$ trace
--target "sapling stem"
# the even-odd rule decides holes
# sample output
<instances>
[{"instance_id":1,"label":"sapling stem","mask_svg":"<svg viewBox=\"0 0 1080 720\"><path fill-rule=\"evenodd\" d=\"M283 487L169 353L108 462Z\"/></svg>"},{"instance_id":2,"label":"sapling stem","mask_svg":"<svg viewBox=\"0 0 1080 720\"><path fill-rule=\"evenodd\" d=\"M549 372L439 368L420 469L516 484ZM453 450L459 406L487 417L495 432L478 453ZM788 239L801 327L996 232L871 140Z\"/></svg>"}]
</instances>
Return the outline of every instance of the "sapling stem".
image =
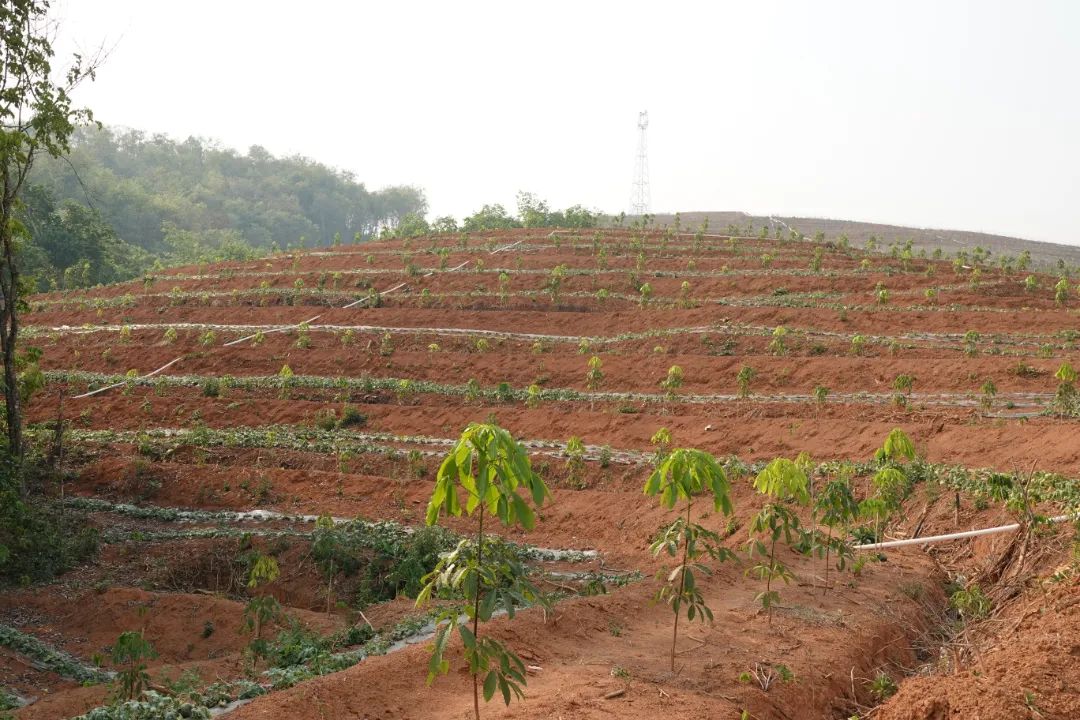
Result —
<instances>
[{"instance_id":1,"label":"sapling stem","mask_svg":"<svg viewBox=\"0 0 1080 720\"><path fill-rule=\"evenodd\" d=\"M829 573L830 557L832 534L832 527L830 526L828 530L827 539L825 561L825 576L823 594L827 593L829 589Z\"/></svg>"},{"instance_id":2,"label":"sapling stem","mask_svg":"<svg viewBox=\"0 0 1080 720\"><path fill-rule=\"evenodd\" d=\"M768 625L771 626L772 610L771 581L776 567L775 554L775 550L777 539L777 532L773 531L770 547L770 563L769 572L767 576L767 582L766 595L769 599L768 614Z\"/></svg>"},{"instance_id":3,"label":"sapling stem","mask_svg":"<svg viewBox=\"0 0 1080 720\"><path fill-rule=\"evenodd\" d=\"M482 567L484 504L482 497L478 510L477 553L477 568ZM477 591L474 600L473 629L473 636L479 647L478 626L479 622L480 588L481 583L477 582ZM480 720L479 699L479 685L478 672L473 671L473 678L474 714L476 720Z\"/></svg>"},{"instance_id":4,"label":"sapling stem","mask_svg":"<svg viewBox=\"0 0 1080 720\"><path fill-rule=\"evenodd\" d=\"M679 592L677 601L680 605L676 608L681 610L681 604L685 586L685 578L687 570L686 566L688 557L689 544L688 540L689 536L690 516L692 502L688 500L686 511L686 519L683 531L683 546L682 567L680 575L680 583ZM675 672L675 656L680 612L676 612L673 633L673 637L671 649L671 671Z\"/></svg>"}]
</instances>

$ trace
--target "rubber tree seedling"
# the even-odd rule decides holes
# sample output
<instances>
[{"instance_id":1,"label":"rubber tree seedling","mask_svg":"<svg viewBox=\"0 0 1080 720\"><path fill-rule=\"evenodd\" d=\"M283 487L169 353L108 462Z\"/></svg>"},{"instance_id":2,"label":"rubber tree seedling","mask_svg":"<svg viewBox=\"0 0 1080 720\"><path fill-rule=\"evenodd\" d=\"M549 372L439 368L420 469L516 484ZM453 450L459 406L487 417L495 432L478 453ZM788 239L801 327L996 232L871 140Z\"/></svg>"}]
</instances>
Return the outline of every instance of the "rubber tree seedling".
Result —
<instances>
[{"instance_id":1,"label":"rubber tree seedling","mask_svg":"<svg viewBox=\"0 0 1080 720\"><path fill-rule=\"evenodd\" d=\"M738 397L744 399L750 396L750 383L757 377L757 372L750 366L745 365L740 368L736 378L738 389Z\"/></svg>"},{"instance_id":2,"label":"rubber tree seedling","mask_svg":"<svg viewBox=\"0 0 1080 720\"><path fill-rule=\"evenodd\" d=\"M603 363L599 357L594 355L587 361L586 388L591 392L595 392L599 389L604 378L604 374L602 370Z\"/></svg>"},{"instance_id":3,"label":"rubber tree seedling","mask_svg":"<svg viewBox=\"0 0 1080 720\"><path fill-rule=\"evenodd\" d=\"M299 324L297 339L295 342L295 347L302 349L309 349L311 346L311 341L308 322Z\"/></svg>"},{"instance_id":4,"label":"rubber tree seedling","mask_svg":"<svg viewBox=\"0 0 1080 720\"><path fill-rule=\"evenodd\" d=\"M344 533L337 527L332 518L324 515L317 519L312 539L312 556L327 580L327 593L326 614L330 615L333 605L333 585L337 572L344 570L347 575L356 569L356 559L351 557Z\"/></svg>"},{"instance_id":5,"label":"rubber tree seedling","mask_svg":"<svg viewBox=\"0 0 1080 720\"><path fill-rule=\"evenodd\" d=\"M895 427L886 438L882 446L875 453L875 461L880 465L870 481L874 492L860 503L860 514L874 521L875 525L875 536L880 540L890 516L900 508L903 501L910 491L910 484L902 464L904 460L912 461L917 457L913 441L900 429Z\"/></svg>"},{"instance_id":6,"label":"rubber tree seedling","mask_svg":"<svg viewBox=\"0 0 1080 720\"><path fill-rule=\"evenodd\" d=\"M388 357L392 356L394 351L394 342L393 335L387 331L381 336L379 348L379 353L381 356Z\"/></svg>"},{"instance_id":7,"label":"rubber tree seedling","mask_svg":"<svg viewBox=\"0 0 1080 720\"><path fill-rule=\"evenodd\" d=\"M498 290L500 303L505 305L506 304L510 286L510 276L505 272L500 272L498 279Z\"/></svg>"},{"instance_id":8,"label":"rubber tree seedling","mask_svg":"<svg viewBox=\"0 0 1080 720\"><path fill-rule=\"evenodd\" d=\"M792 546L800 526L799 519L789 504L806 505L810 503L807 474L796 462L783 458L777 458L768 464L755 478L754 486L757 491L771 499L752 520L750 531L751 537L747 548L752 560L756 555L762 559L746 573L766 582L766 589L754 598L767 612L771 625L772 607L779 599L779 593L772 589L773 580L779 579L788 584L794 575L776 556L777 544L782 536L786 545Z\"/></svg>"},{"instance_id":9,"label":"rubber tree seedling","mask_svg":"<svg viewBox=\"0 0 1080 720\"><path fill-rule=\"evenodd\" d=\"M671 557L682 556L679 564L667 572L659 573L663 583L653 600L667 602L675 615L670 656L671 670L675 671L675 656L679 620L684 608L688 621L714 619L698 586L695 573L706 575L711 571L701 560L705 556L721 562L735 557L729 549L722 547L720 535L692 521L692 507L696 495L711 495L714 510L730 516L733 510L730 495L730 488L725 472L713 456L700 450L681 448L671 452L651 474L644 487L644 494L659 497L661 505L671 511L680 499L686 502L684 513L660 534L650 547L655 557L665 552Z\"/></svg>"},{"instance_id":10,"label":"rubber tree seedling","mask_svg":"<svg viewBox=\"0 0 1080 720\"><path fill-rule=\"evenodd\" d=\"M262 636L262 629L279 616L281 610L280 605L274 596L269 594L254 597L245 607L243 618L243 628L253 634L250 648L254 656L265 655L267 648ZM267 555L257 554L252 564L246 587L253 590L264 584L272 582L280 576L280 569L275 558Z\"/></svg>"},{"instance_id":11,"label":"rubber tree seedling","mask_svg":"<svg viewBox=\"0 0 1080 720\"><path fill-rule=\"evenodd\" d=\"M580 487L582 486L582 474L585 468L585 447L580 437L572 436L567 441L564 452L567 458L566 464L565 464L571 484Z\"/></svg>"},{"instance_id":12,"label":"rubber tree seedling","mask_svg":"<svg viewBox=\"0 0 1080 720\"><path fill-rule=\"evenodd\" d=\"M859 334L855 334L852 338L850 351L852 355L861 356L863 353L866 341L865 337Z\"/></svg>"},{"instance_id":13,"label":"rubber tree seedling","mask_svg":"<svg viewBox=\"0 0 1080 720\"><path fill-rule=\"evenodd\" d=\"M518 555L497 539L485 535L484 518L492 515L506 527L519 525L527 530L534 528L536 516L530 502L538 509L551 495L545 483L532 469L524 448L506 430L493 423L471 423L440 465L426 515L426 525L437 525L441 515L478 517L475 537L462 539L452 551L442 554L434 569L424 577L416 605L423 606L439 593L464 594L465 606L445 608L436 618L437 630L428 667L427 683L448 672L451 664L443 655L455 629L463 642L465 658L473 679L474 717L479 720L481 687L484 700L488 702L498 689L507 705L513 696L521 699L526 682L524 662L495 638L480 637L479 622L489 620L497 607L505 610L512 620L517 607L538 602L547 605L547 600L529 580ZM462 611L469 622L461 622Z\"/></svg>"},{"instance_id":14,"label":"rubber tree seedling","mask_svg":"<svg viewBox=\"0 0 1080 720\"><path fill-rule=\"evenodd\" d=\"M911 270L914 256L910 247L905 247L901 252L899 256L901 263L902 270L906 272Z\"/></svg>"},{"instance_id":15,"label":"rubber tree seedling","mask_svg":"<svg viewBox=\"0 0 1080 720\"><path fill-rule=\"evenodd\" d=\"M816 385L813 390L813 395L816 402L820 405L824 405L830 392L828 387L820 385Z\"/></svg>"},{"instance_id":16,"label":"rubber tree seedling","mask_svg":"<svg viewBox=\"0 0 1080 720\"><path fill-rule=\"evenodd\" d=\"M969 287L974 291L978 290L981 284L982 272L980 268L975 268L972 272L969 278Z\"/></svg>"},{"instance_id":17,"label":"rubber tree seedling","mask_svg":"<svg viewBox=\"0 0 1080 720\"><path fill-rule=\"evenodd\" d=\"M475 401L481 396L481 388L479 382L474 378L470 378L465 385L465 396L468 401Z\"/></svg>"},{"instance_id":18,"label":"rubber tree seedling","mask_svg":"<svg viewBox=\"0 0 1080 720\"><path fill-rule=\"evenodd\" d=\"M686 308L692 307L690 298L691 286L688 281L683 281L680 286L680 293L679 295L681 307Z\"/></svg>"},{"instance_id":19,"label":"rubber tree seedling","mask_svg":"<svg viewBox=\"0 0 1080 720\"><path fill-rule=\"evenodd\" d=\"M1024 280L1023 284L1025 291L1030 293L1035 291L1038 287L1038 282L1037 278L1033 275L1028 275Z\"/></svg>"},{"instance_id":20,"label":"rubber tree seedling","mask_svg":"<svg viewBox=\"0 0 1080 720\"><path fill-rule=\"evenodd\" d=\"M683 369L678 365L674 365L670 367L664 380L660 381L660 387L665 390L668 399L675 399L678 390L683 385Z\"/></svg>"},{"instance_id":21,"label":"rubber tree seedling","mask_svg":"<svg viewBox=\"0 0 1080 720\"><path fill-rule=\"evenodd\" d=\"M997 393L997 388L992 379L988 378L982 385L980 389L982 393L982 396L980 402L985 411L989 411L992 407Z\"/></svg>"},{"instance_id":22,"label":"rubber tree seedling","mask_svg":"<svg viewBox=\"0 0 1080 720\"><path fill-rule=\"evenodd\" d=\"M653 293L652 286L648 283L644 283L639 288L639 302L642 307L646 307L648 305Z\"/></svg>"},{"instance_id":23,"label":"rubber tree seedling","mask_svg":"<svg viewBox=\"0 0 1080 720\"><path fill-rule=\"evenodd\" d=\"M976 356L978 353L977 343L981 340L981 335L978 331L970 330L964 334L963 339L965 346L964 351L967 356L972 357Z\"/></svg>"},{"instance_id":24,"label":"rubber tree seedling","mask_svg":"<svg viewBox=\"0 0 1080 720\"><path fill-rule=\"evenodd\" d=\"M914 376L906 374L901 374L894 379L893 388L895 392L893 399L893 404L900 408L906 407L908 403L908 395L911 391L916 380Z\"/></svg>"},{"instance_id":25,"label":"rubber tree seedling","mask_svg":"<svg viewBox=\"0 0 1080 720\"><path fill-rule=\"evenodd\" d=\"M566 275L567 267L564 265L558 265L550 271L548 282L545 288L549 294L553 305L558 305L562 281Z\"/></svg>"},{"instance_id":26,"label":"rubber tree seedling","mask_svg":"<svg viewBox=\"0 0 1080 720\"><path fill-rule=\"evenodd\" d=\"M832 551L836 549L838 570L843 570L851 553L850 545L847 541L845 529L858 517L859 506L853 495L849 483L841 478L828 482L815 499L815 506L820 522L828 528L825 546L825 567L824 592L828 592L829 586L830 558ZM841 530L839 535L833 536L836 530Z\"/></svg>"},{"instance_id":27,"label":"rubber tree seedling","mask_svg":"<svg viewBox=\"0 0 1080 720\"><path fill-rule=\"evenodd\" d=\"M404 378L397 381L393 389L393 391L399 403L404 404L412 397L416 390L413 379Z\"/></svg>"},{"instance_id":28,"label":"rubber tree seedling","mask_svg":"<svg viewBox=\"0 0 1080 720\"><path fill-rule=\"evenodd\" d=\"M788 330L783 326L777 326L772 333L772 338L768 345L768 349L771 354L780 356L786 354L787 350L784 338L788 334Z\"/></svg>"},{"instance_id":29,"label":"rubber tree seedling","mask_svg":"<svg viewBox=\"0 0 1080 720\"><path fill-rule=\"evenodd\" d=\"M150 642L146 640L141 631L126 631L121 634L111 648L110 658L114 665L121 667L117 673L114 694L116 699L122 701L136 700L142 696L150 681L145 660L157 658L157 654Z\"/></svg>"},{"instance_id":30,"label":"rubber tree seedling","mask_svg":"<svg viewBox=\"0 0 1080 720\"><path fill-rule=\"evenodd\" d=\"M1018 270L1022 272L1027 270L1030 266L1031 262L1031 254L1029 250L1024 250L1017 259L1016 265Z\"/></svg>"},{"instance_id":31,"label":"rubber tree seedling","mask_svg":"<svg viewBox=\"0 0 1080 720\"><path fill-rule=\"evenodd\" d=\"M673 440L672 435L669 429L665 427L661 427L651 437L650 441L656 448L654 456L654 465L659 467L668 456Z\"/></svg>"},{"instance_id":32,"label":"rubber tree seedling","mask_svg":"<svg viewBox=\"0 0 1080 720\"><path fill-rule=\"evenodd\" d=\"M283 399L288 397L288 389L292 384L294 373L288 364L283 365L278 374L280 381L280 395Z\"/></svg>"},{"instance_id":33,"label":"rubber tree seedling","mask_svg":"<svg viewBox=\"0 0 1080 720\"><path fill-rule=\"evenodd\" d=\"M1059 382L1053 403L1057 411L1061 414L1070 414L1075 406L1077 394L1075 384L1078 378L1078 373L1068 361L1064 361L1055 373L1055 377Z\"/></svg>"},{"instance_id":34,"label":"rubber tree seedling","mask_svg":"<svg viewBox=\"0 0 1080 720\"><path fill-rule=\"evenodd\" d=\"M1064 305L1068 298L1069 286L1068 279L1063 275L1054 286L1055 294L1055 303L1058 305Z\"/></svg>"}]
</instances>

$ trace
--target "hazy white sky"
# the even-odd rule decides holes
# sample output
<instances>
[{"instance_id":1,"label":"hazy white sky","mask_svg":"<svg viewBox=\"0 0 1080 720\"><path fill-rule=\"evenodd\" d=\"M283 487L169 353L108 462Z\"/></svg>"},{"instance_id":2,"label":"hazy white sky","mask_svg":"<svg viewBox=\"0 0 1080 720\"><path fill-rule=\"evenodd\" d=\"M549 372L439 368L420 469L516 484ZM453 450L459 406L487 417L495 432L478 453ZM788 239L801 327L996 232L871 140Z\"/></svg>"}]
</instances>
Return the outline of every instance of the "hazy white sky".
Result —
<instances>
[{"instance_id":1,"label":"hazy white sky","mask_svg":"<svg viewBox=\"0 0 1080 720\"><path fill-rule=\"evenodd\" d=\"M830 217L977 230L1080 245L1080 1L935 1L575 2L266 1L54 0L53 13L63 24L60 51L106 44L114 48L97 81L79 92L102 122L184 137L197 134L243 150L256 143L277 154L299 153L355 173L369 188L408 182L425 188L433 214L465 215L488 201L512 206L517 189L530 190L559 207L577 203L611 212L628 209L639 109L650 111L649 150L653 211L726 210Z\"/></svg>"}]
</instances>

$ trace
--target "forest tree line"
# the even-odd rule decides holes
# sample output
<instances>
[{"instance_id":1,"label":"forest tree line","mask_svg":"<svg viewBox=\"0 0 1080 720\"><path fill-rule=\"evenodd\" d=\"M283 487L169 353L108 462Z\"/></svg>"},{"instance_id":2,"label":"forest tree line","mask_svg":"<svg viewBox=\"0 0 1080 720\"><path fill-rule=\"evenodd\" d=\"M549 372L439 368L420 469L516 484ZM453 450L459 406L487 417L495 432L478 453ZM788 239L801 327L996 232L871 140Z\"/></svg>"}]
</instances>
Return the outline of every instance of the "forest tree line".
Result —
<instances>
[{"instance_id":1,"label":"forest tree line","mask_svg":"<svg viewBox=\"0 0 1080 720\"><path fill-rule=\"evenodd\" d=\"M245 259L303 243L310 247L368 238L397 225L404 216L424 216L427 202L421 189L405 185L370 191L351 174L302 157L276 158L260 146L252 146L245 154L193 137L181 142L162 135L86 125L75 133L68 157L41 157L35 162L22 196L22 218L32 240L21 251L25 274L34 277L38 290L81 287L132 278L156 266L210 260Z\"/></svg>"}]
</instances>

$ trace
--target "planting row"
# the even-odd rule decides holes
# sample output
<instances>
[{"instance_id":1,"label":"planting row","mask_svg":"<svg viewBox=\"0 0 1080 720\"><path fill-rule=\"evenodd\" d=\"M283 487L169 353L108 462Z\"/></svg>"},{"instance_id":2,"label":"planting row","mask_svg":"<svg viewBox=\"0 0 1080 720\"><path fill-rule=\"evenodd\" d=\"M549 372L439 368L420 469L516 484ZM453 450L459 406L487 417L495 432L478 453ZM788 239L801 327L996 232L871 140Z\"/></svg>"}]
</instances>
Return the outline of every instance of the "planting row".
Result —
<instances>
[{"instance_id":1,"label":"planting row","mask_svg":"<svg viewBox=\"0 0 1080 720\"><path fill-rule=\"evenodd\" d=\"M741 323L719 323L706 326L674 327L601 336L589 335L562 335L487 329L303 323L292 325L200 323L143 323L45 327L30 325L23 330L24 338L57 341L68 336L117 335L120 344L172 344L184 339L187 349L203 349L241 340L255 347L274 334L285 333L289 340L277 342L300 349L315 348L315 338L329 334L342 348L362 343L365 339L378 341L380 354L404 349L452 352L483 353L495 350L490 341L498 341L498 351L541 354L561 345L575 345L578 354L606 352L620 345L637 345L637 351L688 354L733 355L737 350L732 338L763 338L739 349L743 355L770 354L774 355L805 354L815 356L830 354L871 355L874 347L887 349L894 356L903 351L918 350L920 358L925 359L927 350L976 355L980 353L1018 357L1053 357L1056 352L1075 350L1080 331L1072 329L1051 333L995 334L987 338L977 331L963 333L907 333L889 336L778 326L772 328ZM681 344L677 347L656 345L657 340L702 335L698 343ZM451 339L434 345L423 336ZM113 347L117 341L109 337L106 347Z\"/></svg>"},{"instance_id":2,"label":"planting row","mask_svg":"<svg viewBox=\"0 0 1080 720\"><path fill-rule=\"evenodd\" d=\"M682 367L675 364L658 383L664 392L603 391L598 388L607 381L602 364L595 355L585 365L585 390L544 387L534 383L523 389L513 387L508 381L485 387L473 378L463 384L440 383L421 379L366 376L356 378L297 375L286 365L274 376L167 375L141 376L133 370L124 375L77 371L50 370L42 374L42 381L92 393L107 390L129 391L137 387L150 387L160 396L171 388L200 388L204 396L217 397L229 390L263 393L272 392L285 399L296 391L313 390L334 391L348 398L351 393L392 395L399 404L407 404L421 394L460 398L468 403L505 404L521 403L533 409L548 401L615 405L632 404L626 412L639 412L634 403L660 406L670 404L724 405L729 403L794 404L891 405L902 409L912 406L992 409L996 407L1037 409L1062 417L1076 414L1075 371L1068 362L1062 363L1055 374L1057 389L1053 392L1020 392L1000 393L990 378L965 393L915 393L916 376L904 374L895 377L890 393L838 393L820 384L807 394L761 394L754 388L760 374L752 367L744 364L735 375L737 393L693 393L683 390L687 379Z\"/></svg>"}]
</instances>

